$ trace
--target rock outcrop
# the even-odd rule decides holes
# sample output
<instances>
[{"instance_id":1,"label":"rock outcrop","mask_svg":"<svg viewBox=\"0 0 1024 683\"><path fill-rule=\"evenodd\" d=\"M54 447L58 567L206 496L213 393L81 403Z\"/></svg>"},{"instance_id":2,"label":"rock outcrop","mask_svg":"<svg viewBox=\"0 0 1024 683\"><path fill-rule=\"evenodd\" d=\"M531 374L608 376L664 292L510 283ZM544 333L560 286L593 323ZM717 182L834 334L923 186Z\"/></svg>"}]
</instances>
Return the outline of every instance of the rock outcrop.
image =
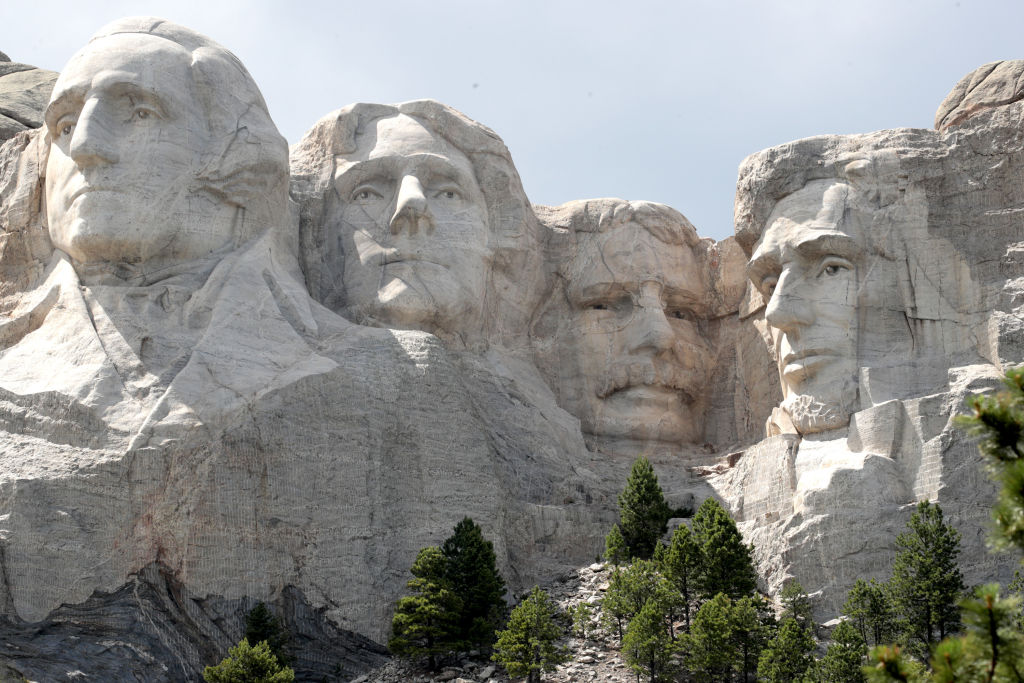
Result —
<instances>
[{"instance_id":1,"label":"rock outcrop","mask_svg":"<svg viewBox=\"0 0 1024 683\"><path fill-rule=\"evenodd\" d=\"M43 114L58 74L55 72L16 62L12 62L7 55L0 53L0 144L20 132L43 126Z\"/></svg>"},{"instance_id":2,"label":"rock outcrop","mask_svg":"<svg viewBox=\"0 0 1024 683\"><path fill-rule=\"evenodd\" d=\"M801 140L754 154L740 167L735 239L708 241L676 209L649 202L591 198L551 208L530 205L508 150L495 132L436 101L350 105L323 117L289 152L255 83L234 55L204 36L162 20L136 17L103 28L55 78L0 60L0 115L11 111L22 127L0 149L0 611L6 622L0 660L23 675L50 679L74 665L106 677L120 658L152 680L191 678L239 636L240 615L258 599L276 604L303 642L298 666L303 677L357 673L378 663L390 618L418 549L441 541L466 514L483 527L513 592L587 565L601 552L632 459L648 455L674 508L695 508L706 496L721 496L755 545L766 587L775 592L792 576L818 596L817 615L832 618L854 579L885 574L897 535L917 500L937 500L964 534L967 582L1007 578L1014 563L983 553L990 493L974 448L950 423L966 395L987 388L1024 356L1024 116L1018 62L986 67L961 82L940 109L936 131L907 129Z\"/></svg>"}]
</instances>

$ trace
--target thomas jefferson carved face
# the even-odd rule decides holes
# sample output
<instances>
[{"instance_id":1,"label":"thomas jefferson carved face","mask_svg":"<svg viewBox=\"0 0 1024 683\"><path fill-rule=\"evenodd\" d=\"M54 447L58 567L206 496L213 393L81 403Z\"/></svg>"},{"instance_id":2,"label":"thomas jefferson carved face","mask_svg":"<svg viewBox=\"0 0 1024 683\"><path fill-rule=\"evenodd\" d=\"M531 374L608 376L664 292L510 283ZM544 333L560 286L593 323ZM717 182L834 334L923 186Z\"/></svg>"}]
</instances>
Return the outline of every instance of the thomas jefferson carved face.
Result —
<instances>
[{"instance_id":1,"label":"thomas jefferson carved face","mask_svg":"<svg viewBox=\"0 0 1024 683\"><path fill-rule=\"evenodd\" d=\"M335 175L335 202L329 210L328 224L339 226L344 259L345 314L356 322L421 330L457 337L479 327L491 263L487 207L469 158L414 117L401 114L377 120L357 137L357 151L339 158Z\"/></svg>"},{"instance_id":2,"label":"thomas jefferson carved face","mask_svg":"<svg viewBox=\"0 0 1024 683\"><path fill-rule=\"evenodd\" d=\"M851 187L838 181L816 181L779 201L767 222L767 228L755 248L747 270L751 280L768 301L764 316L772 335L784 397L782 407L789 415L798 432L805 434L829 430L846 425L857 400L859 268L864 251L859 241L862 230L853 212L846 212Z\"/></svg>"},{"instance_id":3,"label":"thomas jefferson carved face","mask_svg":"<svg viewBox=\"0 0 1024 683\"><path fill-rule=\"evenodd\" d=\"M46 172L46 198L49 229L54 244L80 262L147 263L155 267L200 257L227 244L231 239L234 208L196 190L199 155L208 138L197 100L188 51L174 42L152 35L125 33L96 39L73 57L57 81L45 117L51 142Z\"/></svg>"},{"instance_id":4,"label":"thomas jefferson carved face","mask_svg":"<svg viewBox=\"0 0 1024 683\"><path fill-rule=\"evenodd\" d=\"M577 250L568 269L567 295L572 314L562 343L577 359L577 373L564 383L560 393L564 407L580 419L584 432L601 436L674 442L699 440L701 432L699 406L713 366L703 316L707 285L703 281L703 269L690 245L664 243L637 222L629 222L600 233L580 233Z\"/></svg>"}]
</instances>

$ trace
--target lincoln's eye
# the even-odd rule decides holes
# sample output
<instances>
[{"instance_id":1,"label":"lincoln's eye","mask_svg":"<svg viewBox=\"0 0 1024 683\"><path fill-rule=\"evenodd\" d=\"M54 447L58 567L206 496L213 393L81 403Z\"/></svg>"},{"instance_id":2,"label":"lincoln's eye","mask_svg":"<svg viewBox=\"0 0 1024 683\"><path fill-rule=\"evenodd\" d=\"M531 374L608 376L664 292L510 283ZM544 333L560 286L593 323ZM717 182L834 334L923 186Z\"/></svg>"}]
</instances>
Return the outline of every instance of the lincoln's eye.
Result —
<instances>
[{"instance_id":1,"label":"lincoln's eye","mask_svg":"<svg viewBox=\"0 0 1024 683\"><path fill-rule=\"evenodd\" d=\"M828 275L832 276L837 274L841 270L840 266L832 264L834 265L829 265L824 268L824 272Z\"/></svg>"}]
</instances>

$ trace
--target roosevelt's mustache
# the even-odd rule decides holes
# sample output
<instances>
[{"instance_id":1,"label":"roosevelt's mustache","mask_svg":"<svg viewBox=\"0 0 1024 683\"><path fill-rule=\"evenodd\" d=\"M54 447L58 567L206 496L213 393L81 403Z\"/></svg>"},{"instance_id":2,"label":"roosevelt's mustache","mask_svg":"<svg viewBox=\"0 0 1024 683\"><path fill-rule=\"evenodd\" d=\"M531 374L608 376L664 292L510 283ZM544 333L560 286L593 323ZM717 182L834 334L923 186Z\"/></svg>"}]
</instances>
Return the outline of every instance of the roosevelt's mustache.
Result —
<instances>
[{"instance_id":1,"label":"roosevelt's mustache","mask_svg":"<svg viewBox=\"0 0 1024 683\"><path fill-rule=\"evenodd\" d=\"M645 386L668 388L679 391L683 394L683 400L687 402L693 401L702 388L706 380L705 372L699 368L687 368L663 362L645 361L639 361L630 363L621 363L607 367L597 390L597 397L604 398L617 391L632 387Z\"/></svg>"}]
</instances>

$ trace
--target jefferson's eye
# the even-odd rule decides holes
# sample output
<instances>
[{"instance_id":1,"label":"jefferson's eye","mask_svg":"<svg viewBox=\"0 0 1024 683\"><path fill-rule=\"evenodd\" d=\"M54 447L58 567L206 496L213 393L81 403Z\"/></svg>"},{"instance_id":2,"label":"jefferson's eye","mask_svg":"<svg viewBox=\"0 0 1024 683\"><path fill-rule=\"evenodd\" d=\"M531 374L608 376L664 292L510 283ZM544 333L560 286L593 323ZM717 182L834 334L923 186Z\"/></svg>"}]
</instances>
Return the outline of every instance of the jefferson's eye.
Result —
<instances>
[{"instance_id":1,"label":"jefferson's eye","mask_svg":"<svg viewBox=\"0 0 1024 683\"><path fill-rule=\"evenodd\" d=\"M460 199L463 198L461 194L457 189L453 188L444 188L437 191L434 197L447 199L449 200Z\"/></svg>"},{"instance_id":2,"label":"jefferson's eye","mask_svg":"<svg viewBox=\"0 0 1024 683\"><path fill-rule=\"evenodd\" d=\"M355 189L351 195L352 201L367 201L372 199L381 197L380 193L368 186L362 186Z\"/></svg>"}]
</instances>

